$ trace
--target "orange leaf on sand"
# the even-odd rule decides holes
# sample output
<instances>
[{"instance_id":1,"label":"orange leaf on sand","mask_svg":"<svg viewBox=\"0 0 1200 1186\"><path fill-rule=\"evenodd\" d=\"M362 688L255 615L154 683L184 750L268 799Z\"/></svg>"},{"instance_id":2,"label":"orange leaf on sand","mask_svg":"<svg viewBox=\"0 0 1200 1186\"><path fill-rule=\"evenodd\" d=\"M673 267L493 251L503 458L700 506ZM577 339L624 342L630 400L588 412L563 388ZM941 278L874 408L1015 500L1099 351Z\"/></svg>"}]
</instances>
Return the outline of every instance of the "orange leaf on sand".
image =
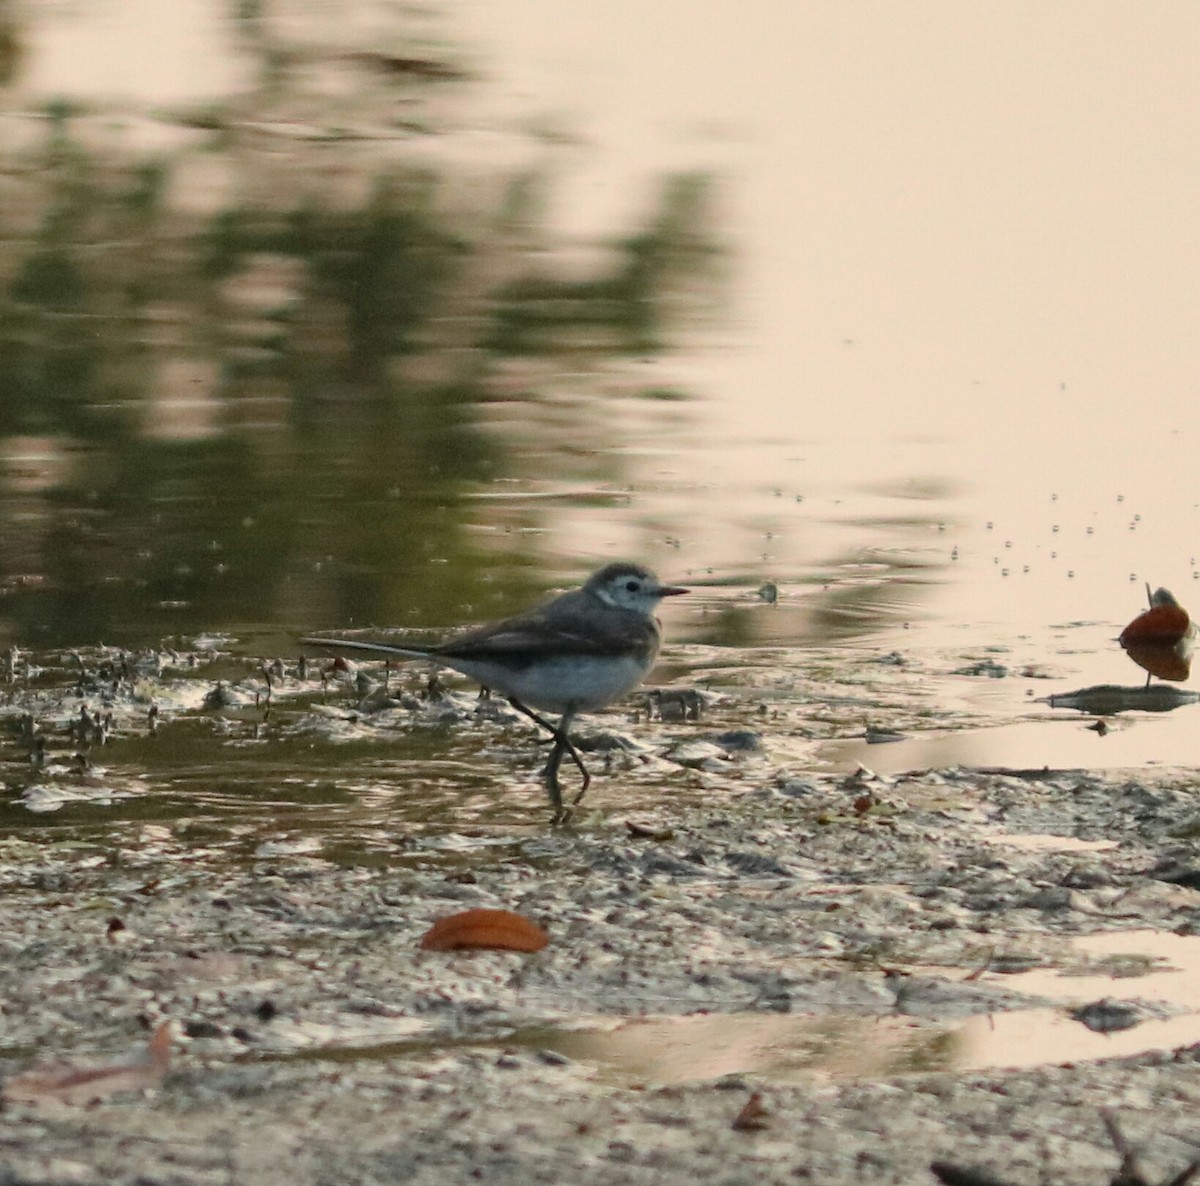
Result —
<instances>
[{"instance_id":1,"label":"orange leaf on sand","mask_svg":"<svg viewBox=\"0 0 1200 1186\"><path fill-rule=\"evenodd\" d=\"M423 936L419 945L422 950L443 951L465 949L492 949L536 952L548 945L549 937L545 930L520 914L498 909L476 908L440 919Z\"/></svg>"},{"instance_id":2,"label":"orange leaf on sand","mask_svg":"<svg viewBox=\"0 0 1200 1186\"><path fill-rule=\"evenodd\" d=\"M131 1060L88 1066L59 1061L36 1065L5 1081L1 1095L6 1102L37 1103L54 1102L83 1107L122 1091L140 1091L158 1086L170 1067L170 1023L166 1022L156 1029L146 1049Z\"/></svg>"}]
</instances>

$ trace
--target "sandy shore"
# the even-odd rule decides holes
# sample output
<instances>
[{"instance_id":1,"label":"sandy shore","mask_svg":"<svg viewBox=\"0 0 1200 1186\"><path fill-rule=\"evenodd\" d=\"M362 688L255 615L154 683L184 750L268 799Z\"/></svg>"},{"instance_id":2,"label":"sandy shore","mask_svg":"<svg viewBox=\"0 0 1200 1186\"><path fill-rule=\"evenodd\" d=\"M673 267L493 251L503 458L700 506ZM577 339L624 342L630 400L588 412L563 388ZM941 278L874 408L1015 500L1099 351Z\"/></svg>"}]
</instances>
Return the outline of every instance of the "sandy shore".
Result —
<instances>
[{"instance_id":1,"label":"sandy shore","mask_svg":"<svg viewBox=\"0 0 1200 1186\"><path fill-rule=\"evenodd\" d=\"M569 829L531 828L469 847L469 859L456 860L453 841L398 843L396 860L345 868L304 845L263 846L214 868L185 822L136 824L114 845L40 843L14 836L3 842L3 1071L7 1076L53 1056L91 1062L137 1048L164 1018L175 1028L172 1068L154 1090L113 1095L87 1107L10 1102L0 1119L4 1168L10 1182L316 1183L435 1182L929 1182L935 1158L983 1169L1005 1183L1108 1183L1118 1162L1101 1110L1144 1147L1147 1180L1166 1181L1196 1154L1196 1049L1153 1037L1156 1026L1195 1020L1192 1008L1144 997L1151 962L1119 950L1088 954L1079 939L1103 934L1189 936L1200 918L1194 845L1200 819L1186 774L1110 777L1076 771L1013 772L951 769L888 779L774 771L770 778L681 813L670 801L635 813L594 810ZM552 940L539 954L419 952L418 940L434 919L474 906L504 906L540 921ZM1132 1002L1118 1032L1096 1034L1064 1012L1064 997L1029 996L1029 970L1104 977L1105 997ZM1076 1033L1100 1043L1088 1058L1057 1066L1055 1035ZM970 1033L1004 1021L1013 1047L972 1052ZM764 1113L749 1127L733 1124L755 1091ZM1141 1029L1127 1057L1097 1057Z\"/></svg>"}]
</instances>

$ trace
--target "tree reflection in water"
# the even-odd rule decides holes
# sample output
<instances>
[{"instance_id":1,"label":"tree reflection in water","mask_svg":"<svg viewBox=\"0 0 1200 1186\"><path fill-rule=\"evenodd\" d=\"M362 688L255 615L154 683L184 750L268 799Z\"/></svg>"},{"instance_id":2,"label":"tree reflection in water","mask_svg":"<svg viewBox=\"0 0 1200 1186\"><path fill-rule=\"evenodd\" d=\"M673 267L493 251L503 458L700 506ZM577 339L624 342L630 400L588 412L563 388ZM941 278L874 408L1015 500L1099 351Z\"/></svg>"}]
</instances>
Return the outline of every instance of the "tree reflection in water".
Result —
<instances>
[{"instance_id":1,"label":"tree reflection in water","mask_svg":"<svg viewBox=\"0 0 1200 1186\"><path fill-rule=\"evenodd\" d=\"M452 54L401 57L286 42L251 5L237 27L240 50L257 55L257 87L161 121L154 151L112 132L113 113L59 101L32 115L39 134L1 156L6 193L0 249L0 639L36 644L139 641L250 622L290 629L328 622L446 622L489 570L500 607L542 591L544 581L527 567L550 505L513 507L477 497L507 479L601 484L621 479L621 417L610 406L614 389L679 416L673 396L635 377L646 357L666 352L679 325L716 307L723 254L712 226L712 180L697 173L665 177L645 221L592 255L587 271L566 262L541 214L557 165L553 142L531 141L530 163L507 168L456 159L448 103L458 102L460 124L487 98ZM327 97L330 71L342 80L336 104ZM550 385L573 396L562 406L547 398ZM496 415L516 403L523 416Z\"/></svg>"}]
</instances>

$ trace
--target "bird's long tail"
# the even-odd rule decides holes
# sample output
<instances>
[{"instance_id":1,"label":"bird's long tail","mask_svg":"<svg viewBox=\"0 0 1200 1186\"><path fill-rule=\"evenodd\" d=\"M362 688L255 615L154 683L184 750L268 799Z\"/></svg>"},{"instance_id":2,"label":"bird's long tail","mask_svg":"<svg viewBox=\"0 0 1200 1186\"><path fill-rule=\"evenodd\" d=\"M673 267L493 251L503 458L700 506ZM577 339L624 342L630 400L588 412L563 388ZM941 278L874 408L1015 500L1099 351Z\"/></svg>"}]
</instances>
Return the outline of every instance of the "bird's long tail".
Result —
<instances>
[{"instance_id":1,"label":"bird's long tail","mask_svg":"<svg viewBox=\"0 0 1200 1186\"><path fill-rule=\"evenodd\" d=\"M404 647L366 641L315 637L302 637L299 643L339 651L344 650L404 658L426 658L430 655L427 649Z\"/></svg>"}]
</instances>

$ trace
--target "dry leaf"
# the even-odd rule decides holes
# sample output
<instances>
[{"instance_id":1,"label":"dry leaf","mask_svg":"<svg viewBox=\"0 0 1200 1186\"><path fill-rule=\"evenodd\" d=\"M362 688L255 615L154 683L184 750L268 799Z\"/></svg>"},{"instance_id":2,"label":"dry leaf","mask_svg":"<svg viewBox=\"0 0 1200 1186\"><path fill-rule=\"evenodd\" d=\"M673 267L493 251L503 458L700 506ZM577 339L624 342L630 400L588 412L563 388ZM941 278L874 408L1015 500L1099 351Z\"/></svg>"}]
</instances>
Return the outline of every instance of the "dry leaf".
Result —
<instances>
[{"instance_id":1,"label":"dry leaf","mask_svg":"<svg viewBox=\"0 0 1200 1186\"><path fill-rule=\"evenodd\" d=\"M760 1092L756 1091L750 1095L745 1104L732 1123L732 1128L736 1131L758 1131L767 1127L769 1113L762 1101L762 1096Z\"/></svg>"},{"instance_id":2,"label":"dry leaf","mask_svg":"<svg viewBox=\"0 0 1200 1186\"><path fill-rule=\"evenodd\" d=\"M668 828L661 829L652 827L630 820L626 820L625 825L631 837L638 839L647 839L659 842L669 841L674 838L674 831Z\"/></svg>"},{"instance_id":3,"label":"dry leaf","mask_svg":"<svg viewBox=\"0 0 1200 1186\"><path fill-rule=\"evenodd\" d=\"M509 911L496 909L476 908L440 919L423 936L419 945L422 950L442 951L464 949L494 949L535 952L545 947L550 939L545 930L522 915Z\"/></svg>"},{"instance_id":4,"label":"dry leaf","mask_svg":"<svg viewBox=\"0 0 1200 1186\"><path fill-rule=\"evenodd\" d=\"M77 1106L83 1106L105 1099L118 1092L147 1090L159 1084L169 1068L170 1056L170 1023L166 1022L156 1029L145 1051L130 1060L92 1066L80 1065L61 1061L36 1065L6 1080L1 1095L6 1102L40 1103L51 1101Z\"/></svg>"},{"instance_id":5,"label":"dry leaf","mask_svg":"<svg viewBox=\"0 0 1200 1186\"><path fill-rule=\"evenodd\" d=\"M978 981L991 966L995 951L994 947L988 949L986 956L981 964L963 978L965 982Z\"/></svg>"}]
</instances>

